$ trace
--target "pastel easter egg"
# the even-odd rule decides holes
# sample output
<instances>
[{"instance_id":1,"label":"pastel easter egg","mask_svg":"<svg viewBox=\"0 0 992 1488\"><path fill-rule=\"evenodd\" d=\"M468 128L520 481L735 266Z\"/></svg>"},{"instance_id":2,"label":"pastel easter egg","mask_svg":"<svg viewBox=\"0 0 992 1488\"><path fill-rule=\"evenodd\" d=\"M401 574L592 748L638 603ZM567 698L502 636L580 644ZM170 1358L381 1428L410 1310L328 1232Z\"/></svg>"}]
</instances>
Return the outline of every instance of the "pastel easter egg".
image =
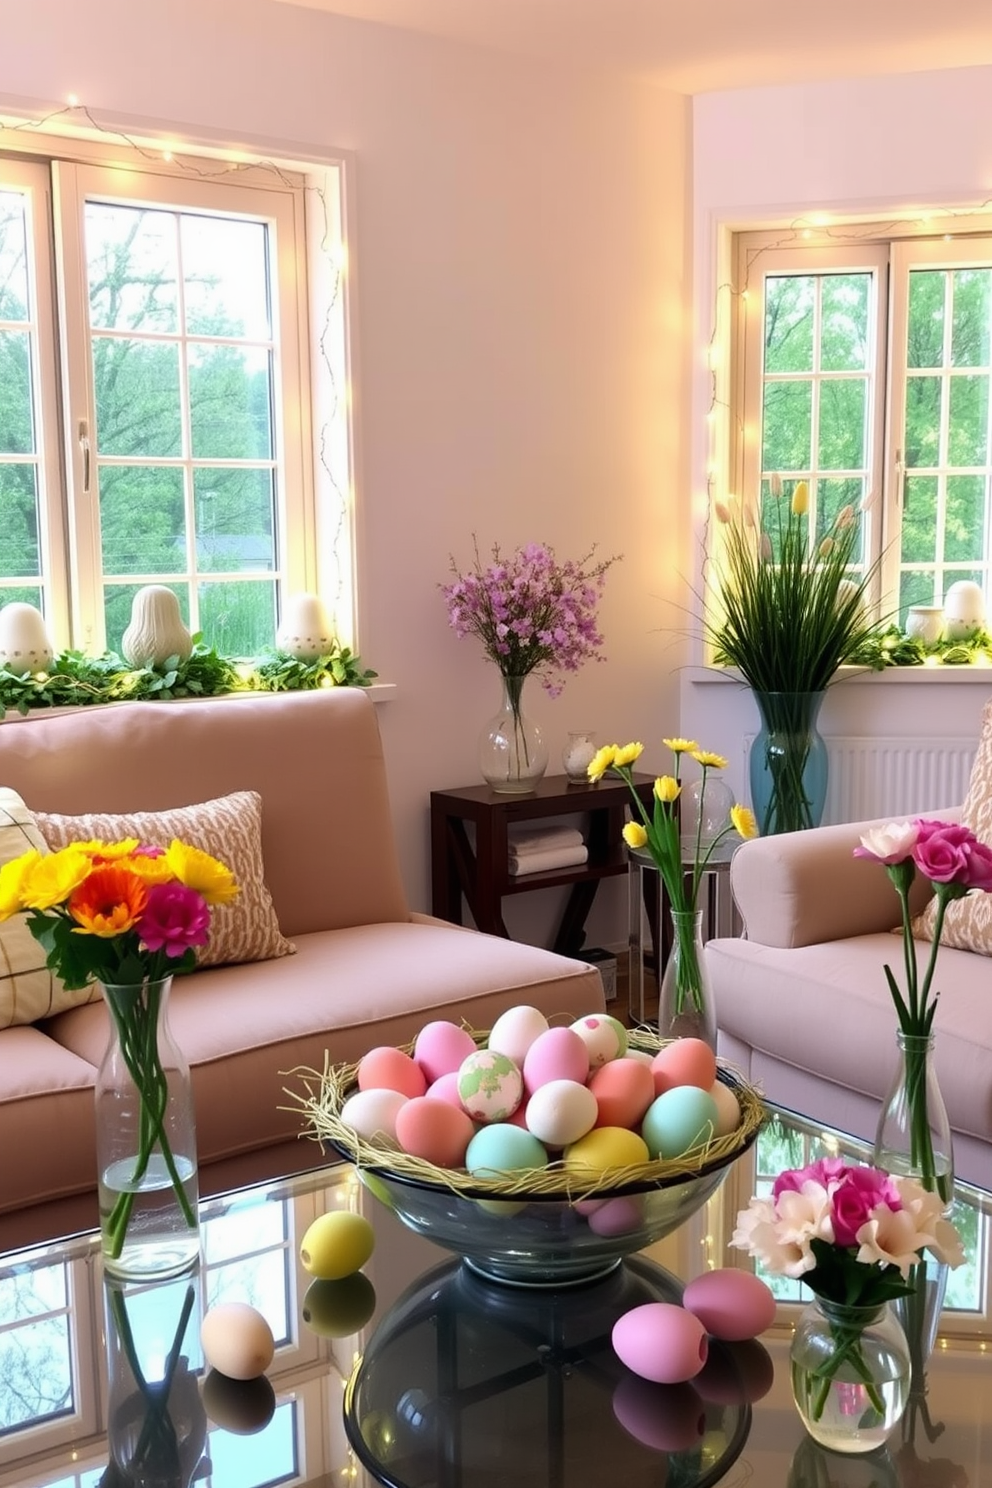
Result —
<instances>
[{"instance_id":1,"label":"pastel easter egg","mask_svg":"<svg viewBox=\"0 0 992 1488\"><path fill-rule=\"evenodd\" d=\"M650 1067L640 1062L623 1056L593 1071L588 1082L597 1104L597 1125L637 1128L655 1097L654 1082Z\"/></svg>"},{"instance_id":2,"label":"pastel easter egg","mask_svg":"<svg viewBox=\"0 0 992 1488\"><path fill-rule=\"evenodd\" d=\"M360 1270L372 1254L376 1242L372 1226L364 1216L348 1210L336 1210L318 1216L307 1228L300 1243L300 1259L304 1269L316 1277L326 1280L339 1280Z\"/></svg>"},{"instance_id":3,"label":"pastel easter egg","mask_svg":"<svg viewBox=\"0 0 992 1488\"><path fill-rule=\"evenodd\" d=\"M539 1036L548 1031L548 1021L545 1015L535 1008L527 1005L520 1005L508 1010L497 1017L490 1031L487 1043L488 1048L504 1054L521 1067L528 1050Z\"/></svg>"},{"instance_id":4,"label":"pastel easter egg","mask_svg":"<svg viewBox=\"0 0 992 1488\"><path fill-rule=\"evenodd\" d=\"M662 1047L655 1055L652 1062L656 1094L676 1086L692 1085L708 1091L717 1077L716 1057L710 1046L700 1039L692 1037L681 1037L673 1040Z\"/></svg>"},{"instance_id":5,"label":"pastel easter egg","mask_svg":"<svg viewBox=\"0 0 992 1488\"><path fill-rule=\"evenodd\" d=\"M570 1080L553 1080L539 1087L528 1100L525 1112L526 1127L547 1147L559 1149L575 1142L595 1125L598 1113L597 1101L593 1093L586 1085Z\"/></svg>"},{"instance_id":6,"label":"pastel easter egg","mask_svg":"<svg viewBox=\"0 0 992 1488\"><path fill-rule=\"evenodd\" d=\"M565 1079L585 1084L589 1073L589 1053L583 1040L569 1028L557 1027L549 1029L538 1037L527 1051L523 1066L524 1085L528 1093L553 1080Z\"/></svg>"},{"instance_id":7,"label":"pastel easter egg","mask_svg":"<svg viewBox=\"0 0 992 1488\"><path fill-rule=\"evenodd\" d=\"M357 1092L347 1098L341 1107L340 1118L343 1124L351 1128L360 1136L371 1142L396 1146L396 1115L409 1098L398 1091L387 1089L371 1089Z\"/></svg>"},{"instance_id":8,"label":"pastel easter egg","mask_svg":"<svg viewBox=\"0 0 992 1488\"><path fill-rule=\"evenodd\" d=\"M707 1358L708 1340L704 1327L697 1317L676 1304L655 1302L633 1307L615 1322L611 1336L614 1350L623 1363L642 1378L658 1383L673 1384L689 1380L701 1371Z\"/></svg>"},{"instance_id":9,"label":"pastel easter egg","mask_svg":"<svg viewBox=\"0 0 992 1488\"><path fill-rule=\"evenodd\" d=\"M463 1165L466 1149L476 1130L473 1120L465 1111L442 1100L432 1099L427 1095L409 1100L398 1112L396 1119L396 1137L402 1151L444 1168L458 1168Z\"/></svg>"},{"instance_id":10,"label":"pastel easter egg","mask_svg":"<svg viewBox=\"0 0 992 1488\"><path fill-rule=\"evenodd\" d=\"M602 1237L617 1237L632 1234L640 1229L644 1220L644 1203L641 1195L624 1195L608 1200L595 1208L588 1216L589 1229Z\"/></svg>"},{"instance_id":11,"label":"pastel easter egg","mask_svg":"<svg viewBox=\"0 0 992 1488\"><path fill-rule=\"evenodd\" d=\"M274 1341L272 1331L267 1321L254 1307L242 1302L219 1303L208 1309L203 1318L200 1330L200 1340L205 1360L210 1366L231 1379L246 1381L262 1376L274 1357Z\"/></svg>"},{"instance_id":12,"label":"pastel easter egg","mask_svg":"<svg viewBox=\"0 0 992 1488\"><path fill-rule=\"evenodd\" d=\"M717 1078L709 1089L709 1093L716 1105L718 1114L716 1136L725 1136L736 1130L741 1121L741 1111L738 1099L732 1087Z\"/></svg>"},{"instance_id":13,"label":"pastel easter egg","mask_svg":"<svg viewBox=\"0 0 992 1488\"><path fill-rule=\"evenodd\" d=\"M629 1047L624 1057L639 1062L643 1063L650 1068L653 1062L654 1055L644 1050Z\"/></svg>"},{"instance_id":14,"label":"pastel easter egg","mask_svg":"<svg viewBox=\"0 0 992 1488\"><path fill-rule=\"evenodd\" d=\"M518 1108L523 1096L523 1081L520 1069L509 1057L493 1050L476 1050L462 1062L458 1072L458 1093L464 1109L474 1120L482 1122L504 1122Z\"/></svg>"},{"instance_id":15,"label":"pastel easter egg","mask_svg":"<svg viewBox=\"0 0 992 1488\"><path fill-rule=\"evenodd\" d=\"M646 1143L638 1134L627 1129L615 1127L596 1127L565 1149L562 1160L566 1169L587 1176L596 1176L611 1169L639 1165L648 1161L650 1155Z\"/></svg>"},{"instance_id":16,"label":"pastel easter egg","mask_svg":"<svg viewBox=\"0 0 992 1488\"><path fill-rule=\"evenodd\" d=\"M612 1401L614 1415L625 1431L644 1446L658 1453L679 1453L688 1451L697 1446L703 1437L706 1425L706 1414L703 1402L694 1386L684 1382L670 1385L657 1384L633 1374L625 1374L617 1384Z\"/></svg>"},{"instance_id":17,"label":"pastel easter egg","mask_svg":"<svg viewBox=\"0 0 992 1488\"><path fill-rule=\"evenodd\" d=\"M756 1339L734 1342L712 1341L704 1368L693 1380L694 1387L703 1400L722 1405L732 1405L757 1402L769 1392L774 1382L774 1363L768 1350Z\"/></svg>"},{"instance_id":18,"label":"pastel easter egg","mask_svg":"<svg viewBox=\"0 0 992 1488\"><path fill-rule=\"evenodd\" d=\"M579 1035L587 1047L590 1069L595 1069L625 1055L628 1047L628 1034L623 1024L617 1019L605 1014L592 1014L575 1021L571 1026L571 1030Z\"/></svg>"},{"instance_id":19,"label":"pastel easter egg","mask_svg":"<svg viewBox=\"0 0 992 1488\"><path fill-rule=\"evenodd\" d=\"M475 1041L467 1030L447 1020L435 1020L425 1025L417 1036L413 1051L413 1059L423 1072L428 1086L446 1073L457 1072L463 1060L476 1050Z\"/></svg>"},{"instance_id":20,"label":"pastel easter egg","mask_svg":"<svg viewBox=\"0 0 992 1488\"><path fill-rule=\"evenodd\" d=\"M776 1303L770 1288L754 1273L733 1268L721 1268L706 1272L689 1282L684 1291L683 1306L698 1317L707 1333L718 1339L734 1342L756 1337L772 1325L775 1319Z\"/></svg>"},{"instance_id":21,"label":"pastel easter egg","mask_svg":"<svg viewBox=\"0 0 992 1488\"><path fill-rule=\"evenodd\" d=\"M492 1178L517 1171L547 1167L547 1153L540 1141L531 1133L508 1123L491 1123L478 1130L469 1143L465 1157L465 1168L474 1176Z\"/></svg>"},{"instance_id":22,"label":"pastel easter egg","mask_svg":"<svg viewBox=\"0 0 992 1488\"><path fill-rule=\"evenodd\" d=\"M426 1089L425 1096L430 1099L439 1100L463 1110L458 1088L458 1070L441 1075Z\"/></svg>"},{"instance_id":23,"label":"pastel easter egg","mask_svg":"<svg viewBox=\"0 0 992 1488\"><path fill-rule=\"evenodd\" d=\"M664 1092L656 1098L646 1113L641 1126L641 1132L652 1158L672 1160L703 1149L715 1138L718 1115L716 1104L707 1091L695 1086L680 1086Z\"/></svg>"},{"instance_id":24,"label":"pastel easter egg","mask_svg":"<svg viewBox=\"0 0 992 1488\"><path fill-rule=\"evenodd\" d=\"M428 1084L423 1072L410 1055L392 1046L379 1046L371 1050L363 1056L358 1065L357 1082L360 1090L381 1089L392 1089L410 1097L423 1095Z\"/></svg>"}]
</instances>

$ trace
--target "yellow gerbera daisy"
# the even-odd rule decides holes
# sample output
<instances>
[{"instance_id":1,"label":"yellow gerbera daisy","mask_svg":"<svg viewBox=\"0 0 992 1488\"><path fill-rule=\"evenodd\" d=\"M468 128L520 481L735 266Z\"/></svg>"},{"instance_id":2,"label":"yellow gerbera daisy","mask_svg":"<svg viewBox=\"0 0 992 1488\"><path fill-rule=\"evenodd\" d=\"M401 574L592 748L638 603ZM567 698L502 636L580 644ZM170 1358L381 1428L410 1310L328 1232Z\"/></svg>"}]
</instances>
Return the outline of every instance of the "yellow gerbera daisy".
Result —
<instances>
[{"instance_id":1,"label":"yellow gerbera daisy","mask_svg":"<svg viewBox=\"0 0 992 1488\"><path fill-rule=\"evenodd\" d=\"M173 882L177 876L169 862L167 854L163 851L153 853L143 852L132 849L126 858L125 866L148 884Z\"/></svg>"},{"instance_id":2,"label":"yellow gerbera daisy","mask_svg":"<svg viewBox=\"0 0 992 1488\"><path fill-rule=\"evenodd\" d=\"M0 867L0 922L24 910L23 886L35 863L40 861L42 855L34 848Z\"/></svg>"},{"instance_id":3,"label":"yellow gerbera daisy","mask_svg":"<svg viewBox=\"0 0 992 1488\"><path fill-rule=\"evenodd\" d=\"M589 780L595 782L600 781L613 763L618 746L610 744L600 748L586 769Z\"/></svg>"},{"instance_id":4,"label":"yellow gerbera daisy","mask_svg":"<svg viewBox=\"0 0 992 1488\"><path fill-rule=\"evenodd\" d=\"M181 883L199 892L208 905L221 905L229 903L237 896L239 890L231 870L205 852L173 838L165 855L172 872Z\"/></svg>"},{"instance_id":5,"label":"yellow gerbera daisy","mask_svg":"<svg viewBox=\"0 0 992 1488\"><path fill-rule=\"evenodd\" d=\"M654 781L654 794L661 803L670 803L675 801L679 796L681 789L679 781L674 776L661 776Z\"/></svg>"},{"instance_id":6,"label":"yellow gerbera daisy","mask_svg":"<svg viewBox=\"0 0 992 1488\"><path fill-rule=\"evenodd\" d=\"M91 858L99 859L105 862L112 862L129 856L138 845L138 839L133 837L112 843L104 842L98 839L93 839L83 842L78 842L71 845L87 853Z\"/></svg>"},{"instance_id":7,"label":"yellow gerbera daisy","mask_svg":"<svg viewBox=\"0 0 992 1488\"><path fill-rule=\"evenodd\" d=\"M723 756L713 752L696 749L692 751L692 758L702 766L715 769L725 769L729 761Z\"/></svg>"},{"instance_id":8,"label":"yellow gerbera daisy","mask_svg":"<svg viewBox=\"0 0 992 1488\"><path fill-rule=\"evenodd\" d=\"M74 844L62 850L39 858L32 865L23 882L21 895L24 908L44 910L63 904L93 870L91 857Z\"/></svg>"},{"instance_id":9,"label":"yellow gerbera daisy","mask_svg":"<svg viewBox=\"0 0 992 1488\"><path fill-rule=\"evenodd\" d=\"M632 821L625 824L622 830L622 836L628 847L635 849L643 848L648 840L647 832L641 824Z\"/></svg>"},{"instance_id":10,"label":"yellow gerbera daisy","mask_svg":"<svg viewBox=\"0 0 992 1488\"><path fill-rule=\"evenodd\" d=\"M731 809L731 821L734 828L741 837L746 840L757 837L759 833L756 819L754 813L747 807L736 803Z\"/></svg>"},{"instance_id":11,"label":"yellow gerbera daisy","mask_svg":"<svg viewBox=\"0 0 992 1488\"><path fill-rule=\"evenodd\" d=\"M676 754L687 753L691 753L698 748L696 741L679 737L662 739L665 746Z\"/></svg>"},{"instance_id":12,"label":"yellow gerbera daisy","mask_svg":"<svg viewBox=\"0 0 992 1488\"><path fill-rule=\"evenodd\" d=\"M639 742L631 742L615 750L613 762L614 767L624 767L633 764L642 754L644 746Z\"/></svg>"}]
</instances>

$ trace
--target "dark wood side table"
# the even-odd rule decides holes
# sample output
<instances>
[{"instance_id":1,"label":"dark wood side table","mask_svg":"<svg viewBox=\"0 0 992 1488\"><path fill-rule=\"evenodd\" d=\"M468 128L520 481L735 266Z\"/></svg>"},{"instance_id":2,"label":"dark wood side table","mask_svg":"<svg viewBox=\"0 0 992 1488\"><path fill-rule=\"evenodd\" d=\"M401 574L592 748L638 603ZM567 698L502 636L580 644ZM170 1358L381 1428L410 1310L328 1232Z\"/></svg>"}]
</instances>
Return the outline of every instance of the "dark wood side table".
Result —
<instances>
[{"instance_id":1,"label":"dark wood side table","mask_svg":"<svg viewBox=\"0 0 992 1488\"><path fill-rule=\"evenodd\" d=\"M434 915L460 925L463 894L478 930L510 938L502 917L502 898L542 888L568 886L570 891L552 949L562 954L577 955L583 947L586 920L601 880L628 872L622 828L629 815L630 793L625 782L614 777L595 784L574 784L563 775L544 778L531 793L517 795L497 793L485 784L431 792L432 907ZM508 831L512 825L571 815L587 815L588 861L582 865L515 877L508 873ZM651 802L654 776L634 775L635 786L646 805ZM469 836L468 825L474 827L474 843Z\"/></svg>"}]
</instances>

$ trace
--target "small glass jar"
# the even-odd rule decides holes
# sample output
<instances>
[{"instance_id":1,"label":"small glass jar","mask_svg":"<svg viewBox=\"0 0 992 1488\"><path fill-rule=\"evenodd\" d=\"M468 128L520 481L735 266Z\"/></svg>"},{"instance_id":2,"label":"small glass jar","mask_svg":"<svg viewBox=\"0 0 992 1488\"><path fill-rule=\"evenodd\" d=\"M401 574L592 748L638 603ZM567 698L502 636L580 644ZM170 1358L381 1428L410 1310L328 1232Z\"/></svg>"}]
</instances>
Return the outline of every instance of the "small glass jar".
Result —
<instances>
[{"instance_id":1,"label":"small glass jar","mask_svg":"<svg viewBox=\"0 0 992 1488\"><path fill-rule=\"evenodd\" d=\"M910 1392L911 1358L905 1334L889 1304L874 1307L848 1306L818 1297L802 1312L790 1348L791 1385L797 1409L811 1438L838 1453L867 1453L883 1445L904 1413Z\"/></svg>"},{"instance_id":2,"label":"small glass jar","mask_svg":"<svg viewBox=\"0 0 992 1488\"><path fill-rule=\"evenodd\" d=\"M562 762L565 775L571 783L589 785L587 770L597 752L596 735L591 731L573 731L568 733L565 745L562 751Z\"/></svg>"}]
</instances>

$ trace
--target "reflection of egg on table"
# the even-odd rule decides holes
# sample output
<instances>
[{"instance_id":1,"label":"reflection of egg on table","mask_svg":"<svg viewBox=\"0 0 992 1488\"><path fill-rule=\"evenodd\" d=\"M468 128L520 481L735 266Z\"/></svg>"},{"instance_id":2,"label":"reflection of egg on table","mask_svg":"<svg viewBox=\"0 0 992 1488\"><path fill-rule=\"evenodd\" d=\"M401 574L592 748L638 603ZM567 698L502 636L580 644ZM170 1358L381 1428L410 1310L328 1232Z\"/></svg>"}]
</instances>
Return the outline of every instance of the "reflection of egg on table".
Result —
<instances>
[{"instance_id":1,"label":"reflection of egg on table","mask_svg":"<svg viewBox=\"0 0 992 1488\"><path fill-rule=\"evenodd\" d=\"M206 1312L201 1325L200 1338L206 1363L231 1379L246 1381L263 1374L271 1363L274 1355L274 1341L271 1329L265 1318L247 1303L231 1302L215 1305Z\"/></svg>"}]
</instances>

